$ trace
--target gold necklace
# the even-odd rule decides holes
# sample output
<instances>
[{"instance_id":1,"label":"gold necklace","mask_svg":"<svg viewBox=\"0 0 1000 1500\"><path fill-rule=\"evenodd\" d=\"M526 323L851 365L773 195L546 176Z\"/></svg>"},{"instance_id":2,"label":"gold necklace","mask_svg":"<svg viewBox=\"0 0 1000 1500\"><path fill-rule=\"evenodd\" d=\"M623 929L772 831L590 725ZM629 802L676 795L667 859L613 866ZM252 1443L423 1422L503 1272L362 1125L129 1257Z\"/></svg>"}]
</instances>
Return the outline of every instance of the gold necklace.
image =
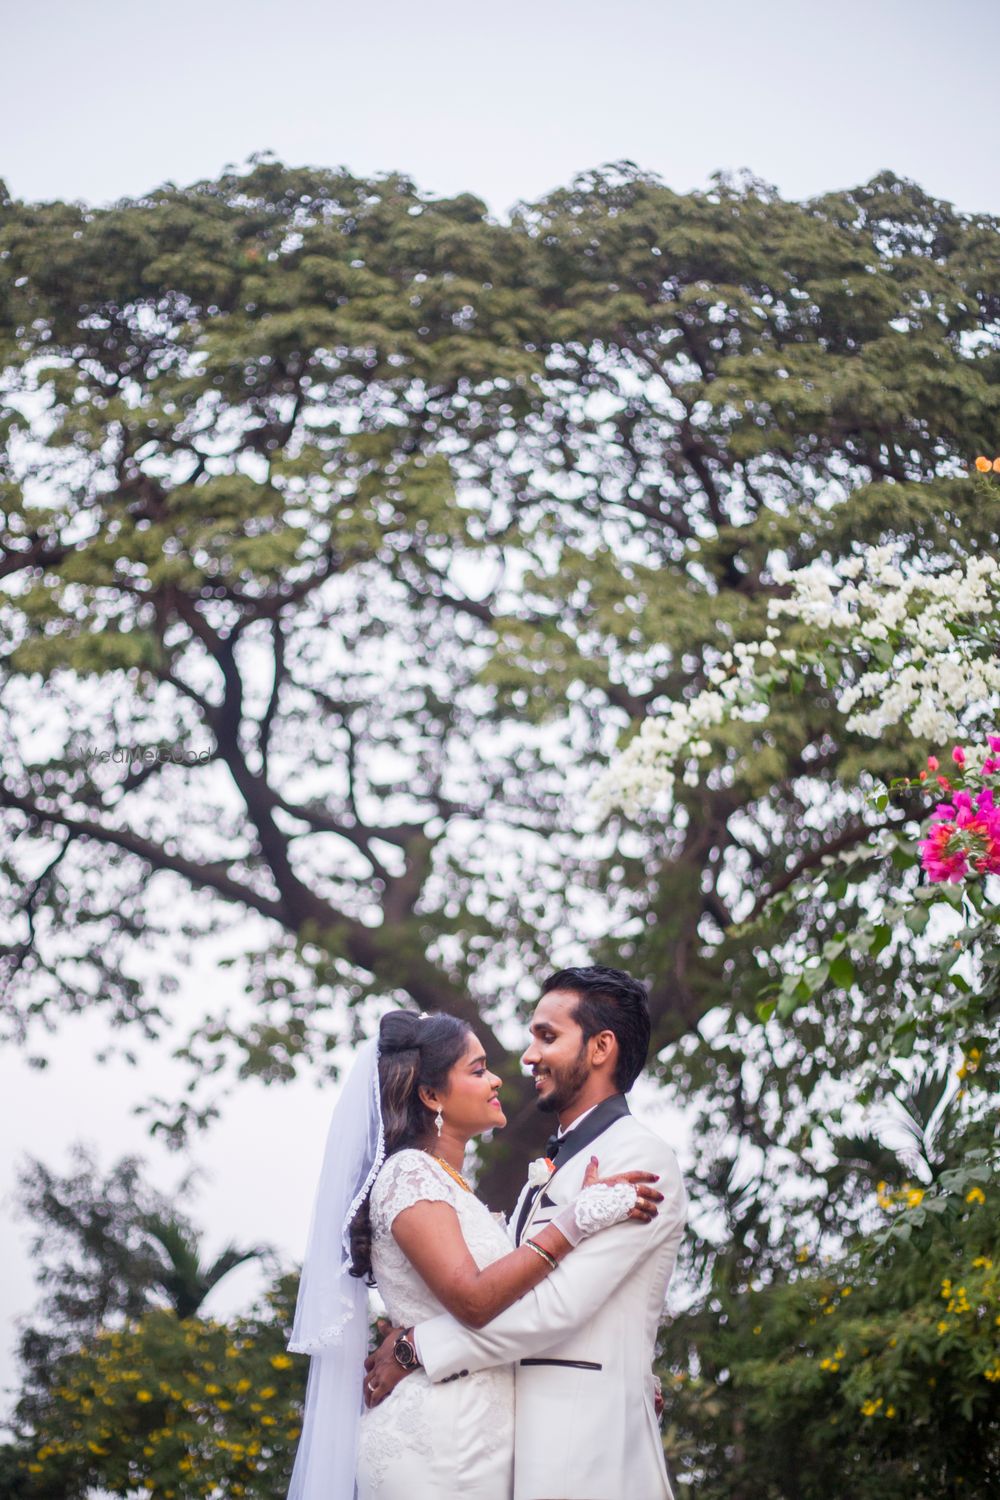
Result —
<instances>
[{"instance_id":1,"label":"gold necklace","mask_svg":"<svg viewBox=\"0 0 1000 1500\"><path fill-rule=\"evenodd\" d=\"M471 1193L472 1189L459 1172L458 1172L447 1162L432 1152L427 1151L427 1154L434 1160L466 1191Z\"/></svg>"}]
</instances>

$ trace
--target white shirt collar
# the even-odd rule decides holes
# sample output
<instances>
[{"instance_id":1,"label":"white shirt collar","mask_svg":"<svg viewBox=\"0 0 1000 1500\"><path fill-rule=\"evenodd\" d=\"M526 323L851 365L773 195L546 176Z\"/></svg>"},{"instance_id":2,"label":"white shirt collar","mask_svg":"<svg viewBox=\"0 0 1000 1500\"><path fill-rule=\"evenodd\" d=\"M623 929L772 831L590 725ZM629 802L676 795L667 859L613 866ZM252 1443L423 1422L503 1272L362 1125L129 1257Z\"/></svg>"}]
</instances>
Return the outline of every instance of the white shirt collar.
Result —
<instances>
[{"instance_id":1,"label":"white shirt collar","mask_svg":"<svg viewBox=\"0 0 1000 1500\"><path fill-rule=\"evenodd\" d=\"M557 1133L557 1139L562 1140L582 1123L598 1106L596 1105L585 1111L572 1122L569 1126L564 1129L560 1126Z\"/></svg>"}]
</instances>

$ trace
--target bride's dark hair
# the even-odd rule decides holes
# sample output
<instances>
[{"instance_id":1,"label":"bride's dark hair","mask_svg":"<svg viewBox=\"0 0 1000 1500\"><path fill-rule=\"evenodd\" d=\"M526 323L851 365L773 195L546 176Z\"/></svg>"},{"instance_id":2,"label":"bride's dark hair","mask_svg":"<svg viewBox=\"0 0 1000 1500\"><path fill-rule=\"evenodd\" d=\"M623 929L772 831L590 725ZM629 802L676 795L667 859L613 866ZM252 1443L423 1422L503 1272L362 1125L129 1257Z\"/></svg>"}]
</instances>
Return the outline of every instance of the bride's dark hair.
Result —
<instances>
[{"instance_id":1,"label":"bride's dark hair","mask_svg":"<svg viewBox=\"0 0 1000 1500\"><path fill-rule=\"evenodd\" d=\"M379 1029L379 1085L386 1157L405 1148L418 1146L433 1129L434 1115L419 1098L419 1087L441 1089L449 1073L465 1052L471 1029L466 1022L444 1012L421 1016L409 1011L394 1011L383 1016ZM369 1195L365 1196L352 1222L349 1237L352 1259L350 1275L367 1278L372 1283Z\"/></svg>"}]
</instances>

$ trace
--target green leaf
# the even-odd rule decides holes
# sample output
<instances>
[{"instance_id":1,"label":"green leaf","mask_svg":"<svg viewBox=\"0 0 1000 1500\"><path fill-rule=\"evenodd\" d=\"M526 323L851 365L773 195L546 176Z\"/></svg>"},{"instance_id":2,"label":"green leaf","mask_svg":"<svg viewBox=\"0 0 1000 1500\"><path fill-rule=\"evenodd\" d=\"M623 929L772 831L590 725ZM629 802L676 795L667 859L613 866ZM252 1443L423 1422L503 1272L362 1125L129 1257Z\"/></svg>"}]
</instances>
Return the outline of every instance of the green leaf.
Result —
<instances>
[{"instance_id":1,"label":"green leaf","mask_svg":"<svg viewBox=\"0 0 1000 1500\"><path fill-rule=\"evenodd\" d=\"M830 965L830 980L837 988L846 989L853 984L855 976L855 967L850 957L845 954L840 954Z\"/></svg>"},{"instance_id":2,"label":"green leaf","mask_svg":"<svg viewBox=\"0 0 1000 1500\"><path fill-rule=\"evenodd\" d=\"M892 928L886 924L879 924L874 931L870 952L872 957L877 957L890 943L892 939Z\"/></svg>"}]
</instances>

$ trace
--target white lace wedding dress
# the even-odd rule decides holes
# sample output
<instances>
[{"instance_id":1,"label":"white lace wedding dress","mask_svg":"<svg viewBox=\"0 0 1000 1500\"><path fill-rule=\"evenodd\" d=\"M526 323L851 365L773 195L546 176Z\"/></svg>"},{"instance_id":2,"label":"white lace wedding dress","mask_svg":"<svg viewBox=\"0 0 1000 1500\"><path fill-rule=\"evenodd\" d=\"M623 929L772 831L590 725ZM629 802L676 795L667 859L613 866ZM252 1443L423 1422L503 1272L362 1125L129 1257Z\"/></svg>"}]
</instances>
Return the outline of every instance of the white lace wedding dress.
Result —
<instances>
[{"instance_id":1,"label":"white lace wedding dress","mask_svg":"<svg viewBox=\"0 0 1000 1500\"><path fill-rule=\"evenodd\" d=\"M421 1369L406 1377L380 1405L364 1414L361 1422L358 1463L358 1498L366 1500L511 1500L513 1467L514 1391L512 1367L505 1366L434 1385ZM511 1252L512 1246L503 1224L471 1192L467 1192L425 1152L407 1148L387 1158L371 1192L372 1265L379 1291L394 1325L408 1326L446 1311L395 1243L390 1230L396 1215L421 1200L446 1201L455 1208L470 1254L481 1269Z\"/></svg>"}]
</instances>

